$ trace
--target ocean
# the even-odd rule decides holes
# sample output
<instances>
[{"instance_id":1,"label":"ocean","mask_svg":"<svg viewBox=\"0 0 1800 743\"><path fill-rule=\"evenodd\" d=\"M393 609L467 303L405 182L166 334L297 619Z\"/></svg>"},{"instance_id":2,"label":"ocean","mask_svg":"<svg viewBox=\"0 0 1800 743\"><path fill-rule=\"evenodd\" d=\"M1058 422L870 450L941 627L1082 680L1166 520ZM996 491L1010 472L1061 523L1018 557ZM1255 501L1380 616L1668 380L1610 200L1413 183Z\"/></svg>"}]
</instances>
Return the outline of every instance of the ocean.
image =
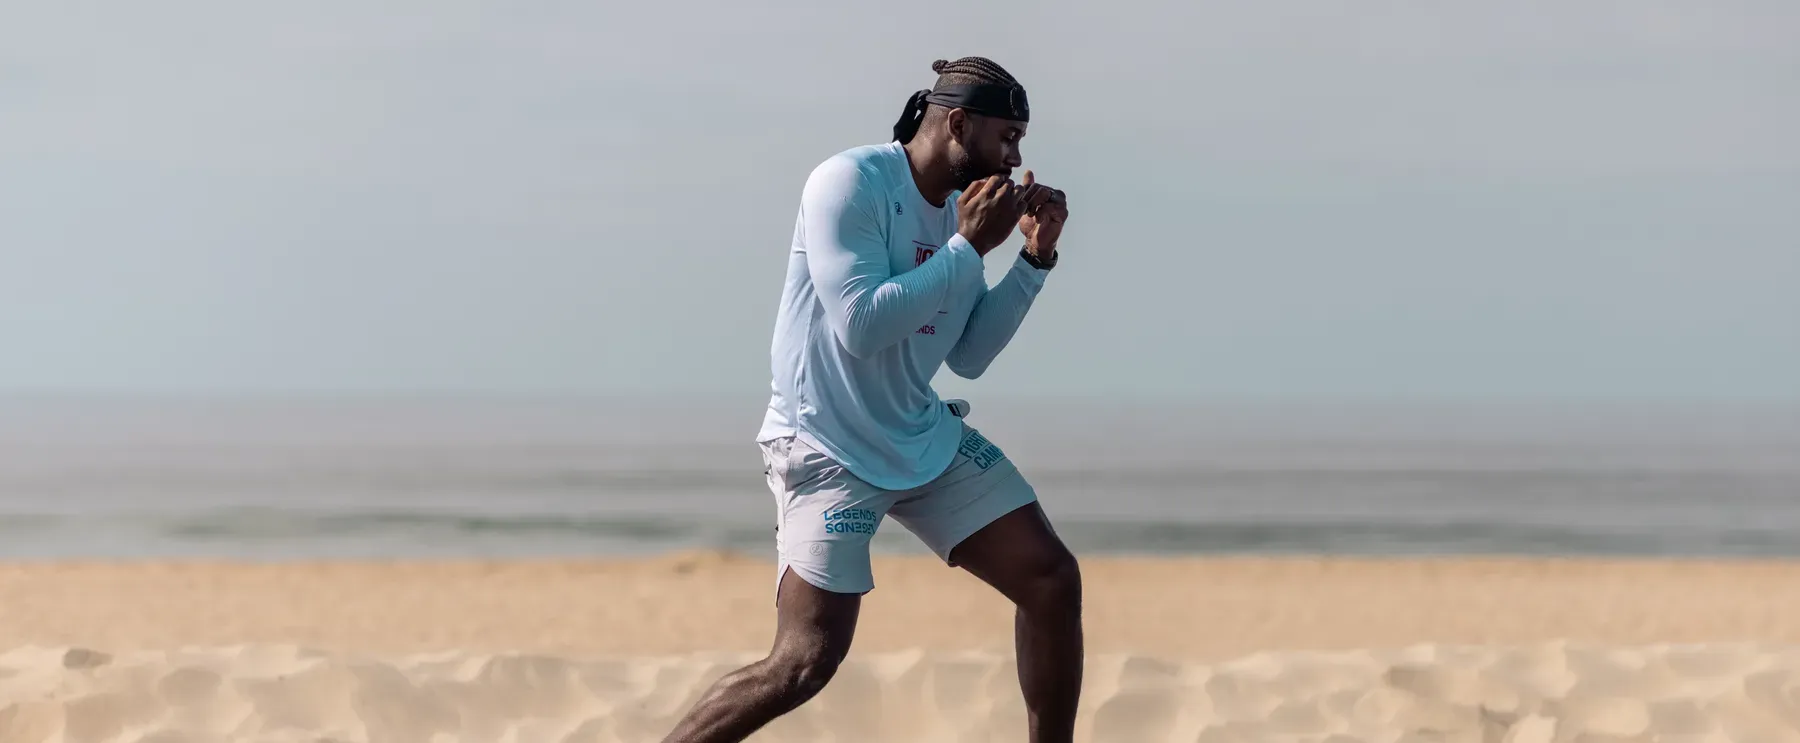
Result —
<instances>
[{"instance_id":1,"label":"ocean","mask_svg":"<svg viewBox=\"0 0 1800 743\"><path fill-rule=\"evenodd\" d=\"M0 559L562 557L633 555L686 549L725 549L766 556L773 546L774 506L753 441L762 400L362 400L11 400L0 404ZM1215 405L972 399L971 422L1008 453L1034 483L1061 536L1080 554L1464 554L1731 556L1800 556L1800 409L1772 407ZM873 539L878 553L926 554L917 541L890 519Z\"/></svg>"}]
</instances>

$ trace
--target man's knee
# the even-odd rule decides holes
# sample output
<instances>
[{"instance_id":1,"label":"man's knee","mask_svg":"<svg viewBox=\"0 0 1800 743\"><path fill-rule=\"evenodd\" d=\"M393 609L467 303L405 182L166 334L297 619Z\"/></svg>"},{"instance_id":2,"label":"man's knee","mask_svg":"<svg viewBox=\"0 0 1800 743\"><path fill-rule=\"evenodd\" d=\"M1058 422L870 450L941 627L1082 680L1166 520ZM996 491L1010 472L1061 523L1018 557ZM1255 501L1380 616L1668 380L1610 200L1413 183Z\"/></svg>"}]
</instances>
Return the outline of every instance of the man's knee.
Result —
<instances>
[{"instance_id":1,"label":"man's knee","mask_svg":"<svg viewBox=\"0 0 1800 743\"><path fill-rule=\"evenodd\" d=\"M1079 564L1074 555L1063 546L1057 547L1033 558L1028 569L1025 588L1019 597L1019 607L1028 612L1055 613L1080 612L1082 597L1082 582Z\"/></svg>"},{"instance_id":2,"label":"man's knee","mask_svg":"<svg viewBox=\"0 0 1800 743\"><path fill-rule=\"evenodd\" d=\"M767 667L783 698L796 705L809 700L823 690L835 674L844 657L844 653L825 646L782 648L770 656Z\"/></svg>"}]
</instances>

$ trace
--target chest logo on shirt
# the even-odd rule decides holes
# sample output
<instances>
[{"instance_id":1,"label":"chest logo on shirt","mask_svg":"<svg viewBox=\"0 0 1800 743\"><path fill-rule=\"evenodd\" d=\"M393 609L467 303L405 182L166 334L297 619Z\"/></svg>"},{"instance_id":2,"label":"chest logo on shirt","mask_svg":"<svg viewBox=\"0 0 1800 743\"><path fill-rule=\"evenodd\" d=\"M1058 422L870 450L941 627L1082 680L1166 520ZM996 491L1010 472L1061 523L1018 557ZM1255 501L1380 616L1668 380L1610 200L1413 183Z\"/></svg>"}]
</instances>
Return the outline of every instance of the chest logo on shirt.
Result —
<instances>
[{"instance_id":1,"label":"chest logo on shirt","mask_svg":"<svg viewBox=\"0 0 1800 743\"><path fill-rule=\"evenodd\" d=\"M896 215L903 215L903 208L901 203L896 201L893 204Z\"/></svg>"},{"instance_id":2,"label":"chest logo on shirt","mask_svg":"<svg viewBox=\"0 0 1800 743\"><path fill-rule=\"evenodd\" d=\"M938 246L913 240L912 243L915 248L915 267L920 266L934 255L938 251ZM936 331L935 325L926 325L915 331L916 334L935 335ZM938 311L940 315L947 314L942 311Z\"/></svg>"},{"instance_id":3,"label":"chest logo on shirt","mask_svg":"<svg viewBox=\"0 0 1800 743\"><path fill-rule=\"evenodd\" d=\"M915 267L921 265L927 260L933 256L937 250L938 246L923 243L916 241L912 241L915 248Z\"/></svg>"}]
</instances>

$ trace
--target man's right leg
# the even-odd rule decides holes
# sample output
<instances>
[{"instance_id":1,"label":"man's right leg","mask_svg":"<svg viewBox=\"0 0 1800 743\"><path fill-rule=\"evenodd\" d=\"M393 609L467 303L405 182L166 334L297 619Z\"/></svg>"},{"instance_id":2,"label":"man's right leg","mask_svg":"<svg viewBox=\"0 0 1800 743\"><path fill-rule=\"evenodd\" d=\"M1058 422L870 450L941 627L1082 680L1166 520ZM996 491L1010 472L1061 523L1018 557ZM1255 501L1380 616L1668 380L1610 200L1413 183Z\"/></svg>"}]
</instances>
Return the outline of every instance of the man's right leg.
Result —
<instances>
[{"instance_id":1,"label":"man's right leg","mask_svg":"<svg viewBox=\"0 0 1800 743\"><path fill-rule=\"evenodd\" d=\"M823 689L849 651L863 595L874 588L868 544L891 507L896 494L875 488L823 454L790 437L766 443L763 448L768 480L776 499L779 517L776 543L780 568L776 590L777 624L775 641L767 658L728 674L715 683L677 725L663 743L720 743L740 741L778 717L808 701Z\"/></svg>"},{"instance_id":2,"label":"man's right leg","mask_svg":"<svg viewBox=\"0 0 1800 743\"><path fill-rule=\"evenodd\" d=\"M849 651L862 595L829 592L811 585L791 570L785 570L779 582L777 626L773 647L766 658L722 677L710 688L664 740L668 743L720 743L741 741L776 718L797 708L823 689Z\"/></svg>"}]
</instances>

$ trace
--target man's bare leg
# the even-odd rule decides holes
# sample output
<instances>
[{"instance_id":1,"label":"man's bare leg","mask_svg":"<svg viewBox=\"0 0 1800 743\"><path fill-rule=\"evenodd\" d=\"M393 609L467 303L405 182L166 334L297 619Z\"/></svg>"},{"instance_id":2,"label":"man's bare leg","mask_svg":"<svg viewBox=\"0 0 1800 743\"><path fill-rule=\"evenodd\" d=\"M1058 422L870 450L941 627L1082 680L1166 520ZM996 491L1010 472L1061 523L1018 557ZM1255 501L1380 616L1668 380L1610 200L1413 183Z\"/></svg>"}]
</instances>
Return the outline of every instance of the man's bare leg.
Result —
<instances>
[{"instance_id":1,"label":"man's bare leg","mask_svg":"<svg viewBox=\"0 0 1800 743\"><path fill-rule=\"evenodd\" d=\"M1068 743L1072 740L1083 675L1084 647L1081 614L1081 579L1076 559L1055 533L1038 503L1016 509L978 531L951 551L951 560L1002 593L1015 604L1015 642L1020 683L1029 718L1030 743Z\"/></svg>"},{"instance_id":2,"label":"man's bare leg","mask_svg":"<svg viewBox=\"0 0 1800 743\"><path fill-rule=\"evenodd\" d=\"M771 653L764 659L728 674L714 683L667 737L663 743L734 743L744 739L773 720L799 707L823 689L849 651L860 607L861 595L833 593L810 585L791 571L785 571L778 587L778 625Z\"/></svg>"}]
</instances>

